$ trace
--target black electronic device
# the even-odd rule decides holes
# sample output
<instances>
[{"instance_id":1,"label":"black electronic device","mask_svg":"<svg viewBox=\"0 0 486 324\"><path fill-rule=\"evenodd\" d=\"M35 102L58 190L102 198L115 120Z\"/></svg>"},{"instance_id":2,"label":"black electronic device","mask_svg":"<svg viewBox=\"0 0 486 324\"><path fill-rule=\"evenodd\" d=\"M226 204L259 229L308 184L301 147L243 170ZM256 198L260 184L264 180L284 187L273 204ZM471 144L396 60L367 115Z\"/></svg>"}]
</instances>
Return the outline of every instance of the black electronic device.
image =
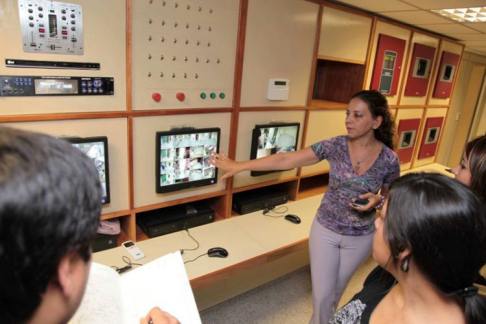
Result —
<instances>
[{"instance_id":1,"label":"black electronic device","mask_svg":"<svg viewBox=\"0 0 486 324\"><path fill-rule=\"evenodd\" d=\"M220 128L207 128L203 129L187 128L169 130L156 133L156 193L164 193L184 189L216 184L218 172L216 167L209 163L211 152L219 152Z\"/></svg>"},{"instance_id":2,"label":"black electronic device","mask_svg":"<svg viewBox=\"0 0 486 324\"><path fill-rule=\"evenodd\" d=\"M53 96L106 95L114 95L114 79L110 77L81 77L59 76L38 76L2 75L0 78L0 96Z\"/></svg>"},{"instance_id":3,"label":"black electronic device","mask_svg":"<svg viewBox=\"0 0 486 324\"><path fill-rule=\"evenodd\" d=\"M249 213L256 211L270 208L274 207L278 205L284 204L288 201L288 197L287 193L279 190L273 187L265 187L235 194L233 196L233 201L232 206L233 210L241 215Z\"/></svg>"},{"instance_id":4,"label":"black electronic device","mask_svg":"<svg viewBox=\"0 0 486 324\"><path fill-rule=\"evenodd\" d=\"M97 233L92 245L93 252L97 252L117 247L118 235L113 235L103 234Z\"/></svg>"},{"instance_id":5,"label":"black electronic device","mask_svg":"<svg viewBox=\"0 0 486 324\"><path fill-rule=\"evenodd\" d=\"M213 247L215 248L210 248L208 251L208 256L211 257L215 257L224 258L228 257L229 254L227 250L221 247Z\"/></svg>"},{"instance_id":6,"label":"black electronic device","mask_svg":"<svg viewBox=\"0 0 486 324\"><path fill-rule=\"evenodd\" d=\"M369 202L369 200L367 199L358 199L360 198L356 199L352 202L352 205L355 207L362 207L366 206Z\"/></svg>"},{"instance_id":7,"label":"black electronic device","mask_svg":"<svg viewBox=\"0 0 486 324\"><path fill-rule=\"evenodd\" d=\"M293 223L294 224L299 224L301 223L301 219L297 215L291 214L289 214L284 217L284 218L289 221Z\"/></svg>"},{"instance_id":8,"label":"black electronic device","mask_svg":"<svg viewBox=\"0 0 486 324\"><path fill-rule=\"evenodd\" d=\"M188 214L185 205L179 205L151 211L140 213L136 215L137 223L144 232L151 238L202 225L213 222L215 219L215 212L210 207L203 203L194 203L193 206L197 213Z\"/></svg>"},{"instance_id":9,"label":"black electronic device","mask_svg":"<svg viewBox=\"0 0 486 324\"><path fill-rule=\"evenodd\" d=\"M69 141L72 145L80 150L93 160L99 175L99 177L103 191L101 202L102 204L106 204L110 202L110 191L109 170L108 147L108 140L106 136L98 136L96 137L62 137L63 140Z\"/></svg>"},{"instance_id":10,"label":"black electronic device","mask_svg":"<svg viewBox=\"0 0 486 324\"><path fill-rule=\"evenodd\" d=\"M273 123L275 124L260 125L256 125L253 130L250 159L255 159L281 153L297 151L300 123ZM269 171L251 171L251 176L259 176L274 172L282 171L284 170L271 170Z\"/></svg>"},{"instance_id":11,"label":"black electronic device","mask_svg":"<svg viewBox=\"0 0 486 324\"><path fill-rule=\"evenodd\" d=\"M69 69L92 70L100 70L100 63L71 62L61 61L45 61L31 60L9 59L5 59L5 66L11 68L32 68L57 69Z\"/></svg>"}]
</instances>

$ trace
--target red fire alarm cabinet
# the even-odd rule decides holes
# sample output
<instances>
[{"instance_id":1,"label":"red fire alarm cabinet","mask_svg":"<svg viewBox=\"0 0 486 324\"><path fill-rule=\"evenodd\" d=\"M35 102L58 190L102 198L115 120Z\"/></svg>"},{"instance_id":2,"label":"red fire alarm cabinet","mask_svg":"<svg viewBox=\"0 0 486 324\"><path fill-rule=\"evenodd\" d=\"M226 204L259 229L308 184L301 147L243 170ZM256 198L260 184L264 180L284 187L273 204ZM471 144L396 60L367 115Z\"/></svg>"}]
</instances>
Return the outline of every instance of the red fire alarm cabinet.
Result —
<instances>
[{"instance_id":1,"label":"red fire alarm cabinet","mask_svg":"<svg viewBox=\"0 0 486 324\"><path fill-rule=\"evenodd\" d=\"M397 93L398 83L400 76L401 67L403 59L406 41L405 40L382 34L380 34L378 42L374 67L370 88L378 91L384 95L394 95Z\"/></svg>"},{"instance_id":2,"label":"red fire alarm cabinet","mask_svg":"<svg viewBox=\"0 0 486 324\"><path fill-rule=\"evenodd\" d=\"M437 76L435 87L433 95L434 98L449 98L452 88L453 81L456 73L456 69L458 65L460 57L459 55L444 51L443 51L440 65L439 70Z\"/></svg>"},{"instance_id":3,"label":"red fire alarm cabinet","mask_svg":"<svg viewBox=\"0 0 486 324\"><path fill-rule=\"evenodd\" d=\"M415 148L416 139L421 119L401 119L399 123L398 130L399 139L398 148L398 155L400 164L411 162L414 146Z\"/></svg>"},{"instance_id":4,"label":"red fire alarm cabinet","mask_svg":"<svg viewBox=\"0 0 486 324\"><path fill-rule=\"evenodd\" d=\"M405 96L425 96L427 91L430 73L435 53L435 48L433 47L416 43L414 46L408 77L405 90Z\"/></svg>"},{"instance_id":5,"label":"red fire alarm cabinet","mask_svg":"<svg viewBox=\"0 0 486 324\"><path fill-rule=\"evenodd\" d=\"M429 158L435 156L436 151L441 129L443 123L444 117L431 117L427 118L421 143L420 150L418 155L418 159Z\"/></svg>"}]
</instances>

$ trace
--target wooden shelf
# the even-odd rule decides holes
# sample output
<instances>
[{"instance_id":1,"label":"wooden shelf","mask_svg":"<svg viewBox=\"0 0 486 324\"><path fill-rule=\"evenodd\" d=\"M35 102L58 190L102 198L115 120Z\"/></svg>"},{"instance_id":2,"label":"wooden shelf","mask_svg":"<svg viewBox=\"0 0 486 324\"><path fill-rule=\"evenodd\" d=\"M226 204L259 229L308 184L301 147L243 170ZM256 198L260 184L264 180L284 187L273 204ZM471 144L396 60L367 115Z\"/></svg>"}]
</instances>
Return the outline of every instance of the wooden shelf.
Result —
<instances>
[{"instance_id":1,"label":"wooden shelf","mask_svg":"<svg viewBox=\"0 0 486 324\"><path fill-rule=\"evenodd\" d=\"M297 200L298 200L318 195L324 194L327 189L329 178L328 172L324 174L322 174L301 178L299 187L299 191L297 194Z\"/></svg>"},{"instance_id":2,"label":"wooden shelf","mask_svg":"<svg viewBox=\"0 0 486 324\"><path fill-rule=\"evenodd\" d=\"M347 107L347 103L342 103L324 100L318 100L316 99L311 101L311 109L324 109L335 110L346 109Z\"/></svg>"},{"instance_id":3,"label":"wooden shelf","mask_svg":"<svg viewBox=\"0 0 486 324\"><path fill-rule=\"evenodd\" d=\"M233 189L233 194L250 190L274 185L283 184L293 181L295 181L299 178L295 176L290 178L278 180L267 182L257 184L249 186L242 187L236 188Z\"/></svg>"},{"instance_id":4,"label":"wooden shelf","mask_svg":"<svg viewBox=\"0 0 486 324\"><path fill-rule=\"evenodd\" d=\"M334 61L324 60L318 60L316 65L315 80L312 98L319 100L325 100L343 103L347 103L353 94L361 90L362 90L366 67L365 65Z\"/></svg>"}]
</instances>

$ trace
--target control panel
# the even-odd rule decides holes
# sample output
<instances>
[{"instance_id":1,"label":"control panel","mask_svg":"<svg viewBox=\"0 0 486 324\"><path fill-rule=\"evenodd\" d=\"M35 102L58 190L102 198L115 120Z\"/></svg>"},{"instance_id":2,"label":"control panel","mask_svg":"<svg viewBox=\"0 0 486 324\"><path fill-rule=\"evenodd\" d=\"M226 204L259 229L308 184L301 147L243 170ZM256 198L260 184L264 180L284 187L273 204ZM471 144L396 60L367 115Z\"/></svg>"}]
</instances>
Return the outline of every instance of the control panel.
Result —
<instances>
[{"instance_id":1,"label":"control panel","mask_svg":"<svg viewBox=\"0 0 486 324\"><path fill-rule=\"evenodd\" d=\"M132 36L133 110L181 108L232 107L233 89L236 56L236 43L238 27L239 0L148 0L137 2L132 9L133 27Z\"/></svg>"},{"instance_id":2,"label":"control panel","mask_svg":"<svg viewBox=\"0 0 486 324\"><path fill-rule=\"evenodd\" d=\"M82 55L84 53L83 38L83 30L82 9L81 5L41 0L19 0L18 3L22 42L24 52Z\"/></svg>"},{"instance_id":3,"label":"control panel","mask_svg":"<svg viewBox=\"0 0 486 324\"><path fill-rule=\"evenodd\" d=\"M13 96L43 96L84 95L114 95L114 79L107 77L66 77L62 76L58 77L50 76L5 76L0 76L0 97Z\"/></svg>"},{"instance_id":4,"label":"control panel","mask_svg":"<svg viewBox=\"0 0 486 324\"><path fill-rule=\"evenodd\" d=\"M279 101L284 100L288 100L289 88L289 80L287 79L270 79L268 84L267 99L270 100L274 100Z\"/></svg>"}]
</instances>

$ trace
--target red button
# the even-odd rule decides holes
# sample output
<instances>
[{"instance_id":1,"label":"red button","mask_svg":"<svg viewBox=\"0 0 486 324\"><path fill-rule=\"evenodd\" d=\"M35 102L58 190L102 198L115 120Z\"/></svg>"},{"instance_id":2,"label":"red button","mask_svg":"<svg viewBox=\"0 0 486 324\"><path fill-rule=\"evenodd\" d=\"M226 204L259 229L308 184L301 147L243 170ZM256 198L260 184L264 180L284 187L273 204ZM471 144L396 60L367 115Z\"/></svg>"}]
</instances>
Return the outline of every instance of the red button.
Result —
<instances>
[{"instance_id":1,"label":"red button","mask_svg":"<svg viewBox=\"0 0 486 324\"><path fill-rule=\"evenodd\" d=\"M63 30L62 33L63 35L67 35L68 33L68 32Z\"/></svg>"},{"instance_id":2,"label":"red button","mask_svg":"<svg viewBox=\"0 0 486 324\"><path fill-rule=\"evenodd\" d=\"M184 93L178 93L177 92L176 97L179 101L183 101L185 100L185 96Z\"/></svg>"},{"instance_id":3,"label":"red button","mask_svg":"<svg viewBox=\"0 0 486 324\"><path fill-rule=\"evenodd\" d=\"M39 29L40 34L41 33L45 33L45 29L41 29L43 28Z\"/></svg>"},{"instance_id":4,"label":"red button","mask_svg":"<svg viewBox=\"0 0 486 324\"><path fill-rule=\"evenodd\" d=\"M160 102L160 101L162 98L162 96L158 93L153 93L152 95L152 99L156 102Z\"/></svg>"}]
</instances>

